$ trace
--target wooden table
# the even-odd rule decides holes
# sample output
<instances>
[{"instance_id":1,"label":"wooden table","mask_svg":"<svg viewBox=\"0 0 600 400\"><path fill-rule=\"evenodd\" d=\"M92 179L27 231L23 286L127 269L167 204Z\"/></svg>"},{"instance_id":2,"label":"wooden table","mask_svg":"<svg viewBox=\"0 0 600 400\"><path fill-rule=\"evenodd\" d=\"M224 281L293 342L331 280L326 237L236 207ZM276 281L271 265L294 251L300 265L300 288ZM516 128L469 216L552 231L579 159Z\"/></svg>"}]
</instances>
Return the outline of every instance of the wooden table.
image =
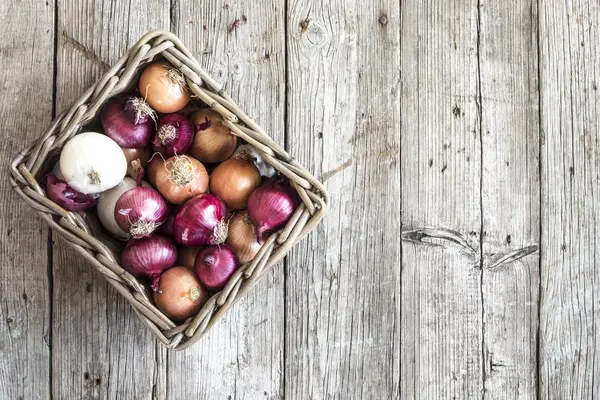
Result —
<instances>
[{"instance_id":1,"label":"wooden table","mask_svg":"<svg viewBox=\"0 0 600 400\"><path fill-rule=\"evenodd\" d=\"M177 33L202 63L260 124L318 176L325 177L334 203L324 224L305 240L198 344L186 352L168 352L160 347L122 298L84 261L63 246L11 191L5 175L1 183L0 350L0 399L68 399L91 398L132 399L411 399L585 399L600 398L600 236L598 225L600 178L600 2L593 0L439 0L435 1L187 0L9 0L0 2L0 63L3 67L0 104L1 149L5 174L9 160L107 69L140 36L150 29L167 28Z\"/></svg>"}]
</instances>

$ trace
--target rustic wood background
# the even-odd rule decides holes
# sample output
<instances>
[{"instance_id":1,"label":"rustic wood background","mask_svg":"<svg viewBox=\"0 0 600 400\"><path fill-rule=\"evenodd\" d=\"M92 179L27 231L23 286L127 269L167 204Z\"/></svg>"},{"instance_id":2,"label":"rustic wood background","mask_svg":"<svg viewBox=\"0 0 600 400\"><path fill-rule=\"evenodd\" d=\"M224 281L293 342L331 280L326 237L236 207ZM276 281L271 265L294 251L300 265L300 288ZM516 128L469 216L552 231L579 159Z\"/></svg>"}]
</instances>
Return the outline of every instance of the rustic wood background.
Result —
<instances>
[{"instance_id":1,"label":"rustic wood background","mask_svg":"<svg viewBox=\"0 0 600 400\"><path fill-rule=\"evenodd\" d=\"M600 289L598 207L600 183L600 3L596 0L327 0L9 0L0 2L0 119L2 168L6 173L9 160L103 73L146 30L170 28L253 117L318 176L325 177L334 202L326 221L219 323L204 340L188 351L173 354L160 347L121 297L88 265L61 244L10 190L7 178L0 181L0 243L0 399L327 399L536 399L600 399ZM229 33L231 23L244 15L248 20Z\"/></svg>"}]
</instances>

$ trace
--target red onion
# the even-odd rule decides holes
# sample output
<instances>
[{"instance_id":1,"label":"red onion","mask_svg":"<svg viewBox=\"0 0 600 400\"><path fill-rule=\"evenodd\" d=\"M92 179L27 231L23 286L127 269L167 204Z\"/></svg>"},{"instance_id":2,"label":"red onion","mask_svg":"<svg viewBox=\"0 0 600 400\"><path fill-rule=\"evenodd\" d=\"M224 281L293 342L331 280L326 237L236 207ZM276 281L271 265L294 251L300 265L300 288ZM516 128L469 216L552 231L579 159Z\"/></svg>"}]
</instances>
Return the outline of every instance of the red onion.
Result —
<instances>
[{"instance_id":1,"label":"red onion","mask_svg":"<svg viewBox=\"0 0 600 400\"><path fill-rule=\"evenodd\" d=\"M192 143L195 134L194 127L188 119L183 114L177 113L164 115L160 118L157 130L152 143L155 152L160 152L166 158L176 155L182 155L188 150Z\"/></svg>"},{"instance_id":2,"label":"red onion","mask_svg":"<svg viewBox=\"0 0 600 400\"><path fill-rule=\"evenodd\" d=\"M179 243L187 246L208 245L213 245L223 243L227 237L228 227L226 219L227 210L224 202L214 195L207 194L197 196L190 199L182 206L175 216L173 232L175 240Z\"/></svg>"},{"instance_id":3,"label":"red onion","mask_svg":"<svg viewBox=\"0 0 600 400\"><path fill-rule=\"evenodd\" d=\"M66 210L71 211L81 211L87 209L96 205L97 201L94 197L79 192L68 185L65 181L57 179L56 175L50 174L46 178L46 191L49 199Z\"/></svg>"},{"instance_id":4,"label":"red onion","mask_svg":"<svg viewBox=\"0 0 600 400\"><path fill-rule=\"evenodd\" d=\"M139 239L131 239L121 254L121 263L124 268L135 277L140 278L147 277L152 279L152 288L156 291L160 274L165 270L171 267L175 264L177 257L177 250L175 244L169 239L162 236L152 235L152 236Z\"/></svg>"},{"instance_id":5,"label":"red onion","mask_svg":"<svg viewBox=\"0 0 600 400\"><path fill-rule=\"evenodd\" d=\"M162 197L155 189L144 187L137 187L127 191L120 196L116 203L114 212L116 221L120 228L129 233L135 238L139 238L148 236L166 220L168 211L166 202Z\"/></svg>"},{"instance_id":6,"label":"red onion","mask_svg":"<svg viewBox=\"0 0 600 400\"><path fill-rule=\"evenodd\" d=\"M167 214L168 216L164 223L158 229L160 233L168 237L173 237L173 227L175 215L179 208L178 206L168 203L167 204Z\"/></svg>"},{"instance_id":7,"label":"red onion","mask_svg":"<svg viewBox=\"0 0 600 400\"><path fill-rule=\"evenodd\" d=\"M141 98L133 96L118 96L109 100L102 111L100 117L101 123L106 134L122 147L129 148L134 148L145 147L149 145L155 128L154 112L146 102Z\"/></svg>"},{"instance_id":8,"label":"red onion","mask_svg":"<svg viewBox=\"0 0 600 400\"><path fill-rule=\"evenodd\" d=\"M228 245L220 245L218 246L210 246L200 251L197 256L195 262L195 267L196 273L202 284L209 290L218 290L223 288L238 267L238 260L233 250Z\"/></svg>"},{"instance_id":9,"label":"red onion","mask_svg":"<svg viewBox=\"0 0 600 400\"><path fill-rule=\"evenodd\" d=\"M253 191L248 200L248 213L255 225L258 240L261 244L263 233L281 228L287 223L294 212L298 204L297 195L284 178L276 178L268 181L264 184Z\"/></svg>"}]
</instances>

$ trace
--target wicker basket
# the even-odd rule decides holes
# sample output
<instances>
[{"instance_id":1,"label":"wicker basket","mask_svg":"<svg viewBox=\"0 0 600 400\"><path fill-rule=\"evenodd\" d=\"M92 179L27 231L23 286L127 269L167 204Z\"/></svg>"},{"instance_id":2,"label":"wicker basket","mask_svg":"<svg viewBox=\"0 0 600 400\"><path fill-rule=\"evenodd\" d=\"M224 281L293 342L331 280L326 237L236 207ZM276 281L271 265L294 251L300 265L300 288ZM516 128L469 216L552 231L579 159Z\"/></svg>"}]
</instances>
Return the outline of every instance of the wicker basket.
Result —
<instances>
[{"instance_id":1,"label":"wicker basket","mask_svg":"<svg viewBox=\"0 0 600 400\"><path fill-rule=\"evenodd\" d=\"M263 275L285 256L292 246L314 229L327 210L329 198L324 186L293 159L281 146L276 143L251 119L244 113L215 80L208 75L176 36L168 31L153 31L142 37L96 84L91 87L67 110L59 115L40 138L16 157L11 165L11 186L68 244L85 257L132 306L135 311L167 348L184 349L194 343L231 307L251 289ZM152 304L148 289L120 266L118 254L93 223L89 215L67 211L48 199L36 179L44 173L50 158L56 156L66 141L79 132L81 127L95 119L103 104L110 98L132 88L141 69L156 58L164 58L184 73L192 93L222 115L231 132L257 148L266 162L288 178L303 201L285 228L269 237L253 261L239 268L222 291L212 296L197 315L180 324L175 323Z\"/></svg>"}]
</instances>

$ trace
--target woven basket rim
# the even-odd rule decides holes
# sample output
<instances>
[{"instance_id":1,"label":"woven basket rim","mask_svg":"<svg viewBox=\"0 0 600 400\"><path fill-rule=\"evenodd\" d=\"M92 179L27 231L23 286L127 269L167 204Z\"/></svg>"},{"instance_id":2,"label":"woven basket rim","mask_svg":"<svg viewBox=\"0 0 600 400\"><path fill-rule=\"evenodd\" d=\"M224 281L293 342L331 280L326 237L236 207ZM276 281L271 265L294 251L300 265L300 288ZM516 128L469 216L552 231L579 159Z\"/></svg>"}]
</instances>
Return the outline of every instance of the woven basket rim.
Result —
<instances>
[{"instance_id":1,"label":"woven basket rim","mask_svg":"<svg viewBox=\"0 0 600 400\"><path fill-rule=\"evenodd\" d=\"M154 30L145 34L93 85L67 109L58 115L42 135L14 158L10 166L10 182L13 189L66 243L89 261L121 295L127 299L137 314L165 347L177 350L185 349L195 343L230 308L255 286L258 280L289 252L292 247L316 227L327 211L330 199L325 186L288 154L285 149L269 137L255 121L248 117L216 81L201 67L192 54L174 33L164 30ZM44 191L35 177L41 174L51 154L61 149L64 143L95 117L108 99L128 90L140 69L160 56L182 72L191 91L201 100L220 114L233 134L255 146L265 161L288 179L303 201L286 226L269 237L253 261L240 267L221 291L213 295L196 316L182 323L173 322L153 304L146 287L119 265L119 257L103 239L102 230L89 214L67 211L47 198Z\"/></svg>"}]
</instances>

